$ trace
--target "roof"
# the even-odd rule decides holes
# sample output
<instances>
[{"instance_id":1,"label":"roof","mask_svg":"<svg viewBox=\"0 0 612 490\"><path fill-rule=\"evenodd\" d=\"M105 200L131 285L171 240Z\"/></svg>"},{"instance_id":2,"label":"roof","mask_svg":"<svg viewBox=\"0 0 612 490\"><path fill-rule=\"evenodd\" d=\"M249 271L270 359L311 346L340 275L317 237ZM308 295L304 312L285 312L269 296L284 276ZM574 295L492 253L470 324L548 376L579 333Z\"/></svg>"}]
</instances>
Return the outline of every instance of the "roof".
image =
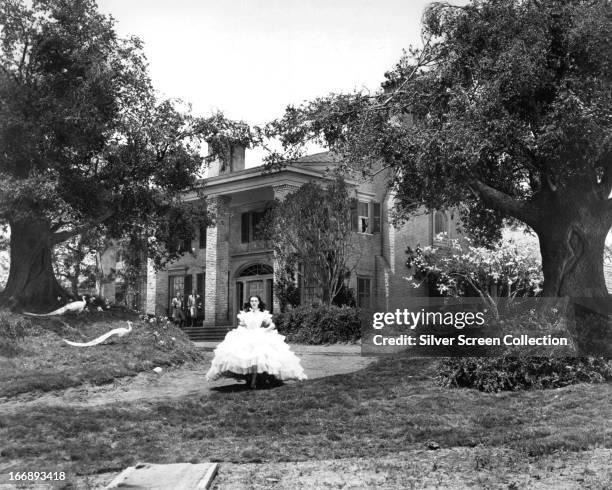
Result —
<instances>
[{"instance_id":1,"label":"roof","mask_svg":"<svg viewBox=\"0 0 612 490\"><path fill-rule=\"evenodd\" d=\"M304 156L296 159L290 163L294 164L306 164L337 163L341 160L335 155L331 152L327 151L326 152L322 152Z\"/></svg>"}]
</instances>

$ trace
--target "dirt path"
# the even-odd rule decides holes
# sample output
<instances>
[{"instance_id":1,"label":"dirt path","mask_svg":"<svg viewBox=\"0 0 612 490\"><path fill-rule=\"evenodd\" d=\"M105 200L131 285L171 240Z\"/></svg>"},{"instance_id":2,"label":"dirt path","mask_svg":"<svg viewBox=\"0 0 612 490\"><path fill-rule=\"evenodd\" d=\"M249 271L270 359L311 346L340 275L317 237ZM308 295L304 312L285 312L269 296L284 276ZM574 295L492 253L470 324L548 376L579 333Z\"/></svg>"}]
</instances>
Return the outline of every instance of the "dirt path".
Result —
<instances>
[{"instance_id":1,"label":"dirt path","mask_svg":"<svg viewBox=\"0 0 612 490\"><path fill-rule=\"evenodd\" d=\"M44 393L30 393L19 395L8 400L0 400L0 414L14 412L33 405L55 405L81 407L99 406L109 404L179 398L189 396L211 394L213 388L233 384L238 381L225 379L210 383L204 380L212 358L212 352L208 349L203 362L165 370L158 374L152 371L141 373L134 377L117 379L113 384L98 386L83 385L78 387ZM310 379L352 372L362 369L372 362L375 358L361 357L359 346L349 345L327 347L315 346L292 346L293 349L300 358L305 371Z\"/></svg>"}]
</instances>

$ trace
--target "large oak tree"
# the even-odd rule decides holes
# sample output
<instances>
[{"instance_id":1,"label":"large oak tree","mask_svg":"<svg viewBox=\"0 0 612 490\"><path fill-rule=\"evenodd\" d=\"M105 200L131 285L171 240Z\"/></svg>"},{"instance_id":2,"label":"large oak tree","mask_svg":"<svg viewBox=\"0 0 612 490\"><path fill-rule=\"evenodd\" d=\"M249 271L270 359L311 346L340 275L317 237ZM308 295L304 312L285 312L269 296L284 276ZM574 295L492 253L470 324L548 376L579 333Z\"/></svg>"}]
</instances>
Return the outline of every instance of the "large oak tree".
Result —
<instances>
[{"instance_id":1,"label":"large oak tree","mask_svg":"<svg viewBox=\"0 0 612 490\"><path fill-rule=\"evenodd\" d=\"M380 93L333 94L297 107L289 107L284 117L267 126L268 136L280 136L289 154L311 139L318 139L343 156L346 162L367 172L385 166L391 172L399 209L405 216L418 207L463 209L463 222L478 238L489 239L497 236L503 218L513 218L531 226L539 238L545 282L543 296L607 297L603 271L604 242L612 223L612 12L609 0L475 0L463 7L434 2L423 15L423 47L411 49L387 75Z\"/></svg>"},{"instance_id":2,"label":"large oak tree","mask_svg":"<svg viewBox=\"0 0 612 490\"><path fill-rule=\"evenodd\" d=\"M53 274L52 251L54 246L86 230L96 227L109 237L140 236L153 255L177 256L177 247L166 246L192 235L198 221L207 219L200 209L182 204L179 195L195 182L194 176L201 165L200 142L208 126L171 101L158 101L148 78L146 62L138 39L119 39L114 31L112 19L101 15L93 0L4 0L0 4L0 224L10 225L10 274L0 302L15 307L42 310L57 308L57 297L65 294Z\"/></svg>"}]
</instances>

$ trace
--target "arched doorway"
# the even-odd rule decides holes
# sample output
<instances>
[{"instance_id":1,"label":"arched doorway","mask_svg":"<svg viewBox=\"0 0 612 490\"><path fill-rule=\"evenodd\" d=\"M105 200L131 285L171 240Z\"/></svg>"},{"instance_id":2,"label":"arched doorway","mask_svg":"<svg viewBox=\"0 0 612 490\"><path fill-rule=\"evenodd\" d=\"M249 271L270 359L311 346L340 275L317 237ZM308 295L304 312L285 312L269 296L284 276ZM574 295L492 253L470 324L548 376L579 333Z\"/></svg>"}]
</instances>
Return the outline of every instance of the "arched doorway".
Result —
<instances>
[{"instance_id":1,"label":"arched doorway","mask_svg":"<svg viewBox=\"0 0 612 490\"><path fill-rule=\"evenodd\" d=\"M236 311L240 311L251 296L256 295L260 296L264 302L268 311L272 312L273 306L273 269L270 265L258 263L244 267L237 275L236 280L236 297L235 299Z\"/></svg>"}]
</instances>

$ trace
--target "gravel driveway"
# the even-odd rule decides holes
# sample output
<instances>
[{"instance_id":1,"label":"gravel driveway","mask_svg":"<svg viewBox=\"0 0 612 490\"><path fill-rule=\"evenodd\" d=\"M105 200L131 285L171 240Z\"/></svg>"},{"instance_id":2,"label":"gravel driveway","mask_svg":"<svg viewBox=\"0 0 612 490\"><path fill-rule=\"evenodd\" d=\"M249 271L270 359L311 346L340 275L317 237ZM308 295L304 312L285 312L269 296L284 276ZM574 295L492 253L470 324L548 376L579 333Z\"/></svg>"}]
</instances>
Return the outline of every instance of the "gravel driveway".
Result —
<instances>
[{"instance_id":1,"label":"gravel driveway","mask_svg":"<svg viewBox=\"0 0 612 490\"><path fill-rule=\"evenodd\" d=\"M30 405L56 405L82 407L130 402L149 401L212 393L213 388L238 383L231 379L223 379L213 382L206 382L204 378L210 364L215 343L195 343L207 352L203 362L188 364L177 368L165 369L159 374L152 371L140 373L136 376L117 379L114 383L100 386L83 385L78 387L44 393L28 393L17 396L5 401L0 401L0 414L22 410ZM308 378L312 379L357 371L372 363L376 358L360 356L360 345L307 346L303 345L292 345L292 349L300 358Z\"/></svg>"}]
</instances>

